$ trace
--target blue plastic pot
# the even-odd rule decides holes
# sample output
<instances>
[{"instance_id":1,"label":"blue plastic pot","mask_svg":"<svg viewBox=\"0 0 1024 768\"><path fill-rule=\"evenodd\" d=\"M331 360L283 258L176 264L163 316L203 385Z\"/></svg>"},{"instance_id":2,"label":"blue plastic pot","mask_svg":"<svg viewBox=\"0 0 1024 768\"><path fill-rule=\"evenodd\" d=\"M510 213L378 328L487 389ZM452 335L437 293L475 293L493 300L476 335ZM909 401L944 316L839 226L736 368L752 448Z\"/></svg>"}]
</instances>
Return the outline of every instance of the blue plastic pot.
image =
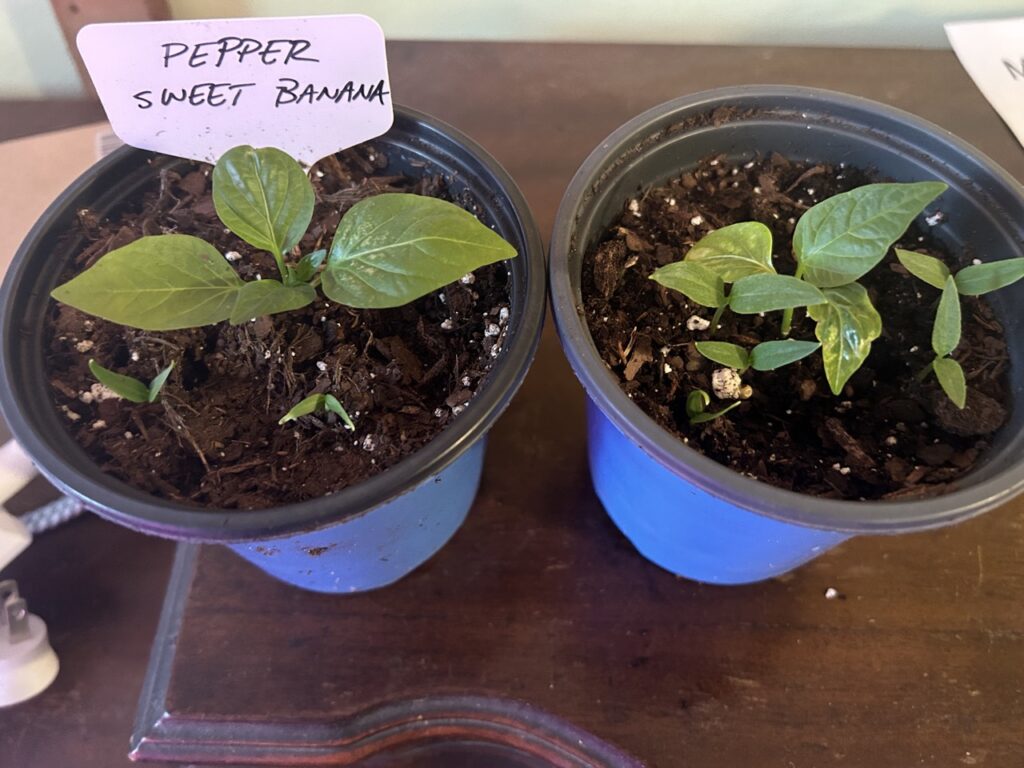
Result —
<instances>
[{"instance_id":1,"label":"blue plastic pot","mask_svg":"<svg viewBox=\"0 0 1024 768\"><path fill-rule=\"evenodd\" d=\"M1017 406L982 464L945 496L914 501L863 502L822 499L790 492L745 477L695 451L661 428L629 399L597 353L583 316L580 283L582 257L621 214L623 202L645 187L662 183L720 152L735 158L776 151L793 158L876 169L884 176L903 182L938 178L951 186L938 203L948 217L940 235L953 250L967 243L988 261L1024 255L1024 195L1019 184L984 155L940 128L904 112L862 99L821 90L772 86L753 86L714 90L671 101L642 114L613 133L587 158L568 187L557 215L550 247L550 286L555 319L565 352L588 397L588 450L594 488L612 519L642 554L660 566L685 577L721 585L758 581L789 571L854 535L903 533L953 524L1002 504L1024 489L1024 409ZM990 295L990 301L1005 328L1010 350L1012 389L1016 399L1024 390L1024 314L1014 310L1024 304L1024 282Z\"/></svg>"},{"instance_id":2,"label":"blue plastic pot","mask_svg":"<svg viewBox=\"0 0 1024 768\"><path fill-rule=\"evenodd\" d=\"M102 473L89 456L70 438L49 398L43 359L42 327L50 291L78 243L61 242L79 208L87 207L103 215L148 185L161 167L180 162L125 147L98 163L68 188L42 216L19 249L0 289L0 410L15 437L51 483L105 517L139 531L181 540L228 543L232 549L275 577L304 588L324 592L362 591L390 584L428 559L454 534L466 516L480 481L487 432L520 386L536 351L545 312L545 279L542 243L526 202L510 177L481 147L451 127L413 110L396 107L394 126L376 142L387 148L392 168L412 174L442 173L457 198L475 203L475 212L516 248L520 256L508 262L511 308L504 345L496 364L470 405L440 435L414 454L371 479L323 498L279 507L248 511L202 509L157 498Z\"/></svg>"}]
</instances>

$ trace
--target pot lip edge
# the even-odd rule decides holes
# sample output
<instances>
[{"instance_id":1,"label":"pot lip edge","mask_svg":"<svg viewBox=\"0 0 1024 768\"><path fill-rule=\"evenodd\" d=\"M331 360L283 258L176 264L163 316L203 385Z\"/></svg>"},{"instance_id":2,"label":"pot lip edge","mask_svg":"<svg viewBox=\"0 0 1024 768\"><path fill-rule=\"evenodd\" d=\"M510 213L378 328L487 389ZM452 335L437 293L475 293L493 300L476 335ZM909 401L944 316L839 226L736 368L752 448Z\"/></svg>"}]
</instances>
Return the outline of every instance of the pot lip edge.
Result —
<instances>
[{"instance_id":1,"label":"pot lip edge","mask_svg":"<svg viewBox=\"0 0 1024 768\"><path fill-rule=\"evenodd\" d=\"M547 305L546 263L542 237L526 198L510 174L485 148L457 128L427 113L395 103L395 124L404 123L407 137L426 137L428 144L445 141L444 150L477 165L481 176L497 181L491 197L506 201L512 222L521 237L525 252L516 256L522 265L523 289L518 313L513 306L509 327L519 319L515 334L503 349L474 405L424 446L381 473L327 496L256 510L219 510L177 503L148 494L102 473L94 479L60 457L60 451L28 425L14 396L15 387L7 365L0 366L0 409L12 435L32 458L41 474L59 489L85 502L88 508L124 526L153 535L185 541L229 543L296 536L353 519L412 491L459 459L488 432L521 387L539 346ZM92 165L66 187L40 215L18 247L0 286L0 358L8 359L7 307L18 281L13 275L27 265L29 255L54 219L98 175L132 155L149 157L159 154L124 145ZM81 450L70 436L62 431L64 447ZM40 455L47 457L45 462L35 460Z\"/></svg>"},{"instance_id":2,"label":"pot lip edge","mask_svg":"<svg viewBox=\"0 0 1024 768\"><path fill-rule=\"evenodd\" d=\"M653 132L655 124L678 112L714 108L726 100L736 101L748 98L800 99L823 108L850 108L907 124L911 129L941 139L959 154L984 167L1024 204L1024 186L984 153L942 127L899 108L862 97L826 89L787 85L739 85L715 88L677 97L646 110L617 127L588 154L573 176L558 206L549 243L549 288L554 322L565 354L588 399L621 433L661 466L701 490L749 512L794 525L853 534L893 534L937 528L965 520L1001 505L1024 490L1024 458L978 484L937 496L914 500L862 501L826 499L783 489L749 478L687 446L661 427L628 397L600 361L585 321L579 315L581 296L574 291L569 273L570 241L580 203L610 157L621 157L624 147Z\"/></svg>"}]
</instances>

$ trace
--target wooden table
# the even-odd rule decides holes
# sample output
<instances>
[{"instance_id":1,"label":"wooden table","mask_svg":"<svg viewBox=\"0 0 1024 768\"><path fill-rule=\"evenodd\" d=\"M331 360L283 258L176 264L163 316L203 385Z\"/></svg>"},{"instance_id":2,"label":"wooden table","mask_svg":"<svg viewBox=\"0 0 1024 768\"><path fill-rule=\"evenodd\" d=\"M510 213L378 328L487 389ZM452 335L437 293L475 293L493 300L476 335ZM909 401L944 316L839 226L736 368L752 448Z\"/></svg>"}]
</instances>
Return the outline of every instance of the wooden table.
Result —
<instances>
[{"instance_id":1,"label":"wooden table","mask_svg":"<svg viewBox=\"0 0 1024 768\"><path fill-rule=\"evenodd\" d=\"M178 575L199 585L182 603L183 632L168 691L171 712L210 721L232 716L264 725L273 714L305 727L336 724L360 702L350 698L376 673L381 695L474 682L481 691L524 699L655 766L678 766L1022 766L1024 755L1024 501L955 528L905 537L854 540L785 578L743 588L714 588L682 581L643 561L608 522L589 487L584 454L582 397L549 326L527 383L492 435L481 495L466 525L434 560L392 590L349 598L326 598L285 589L219 548L184 555ZM884 101L932 120L976 145L1023 180L1024 153L948 52L583 45L392 43L390 65L396 99L454 124L485 145L521 184L545 235L567 181L587 153L614 128L639 111L679 94L727 84L788 83L833 88ZM43 536L2 575L18 578L33 607L49 624L63 669L54 686L35 701L0 713L0 766L125 766L128 738L173 548L90 518ZM396 657L388 638L405 631L422 638L420 658ZM305 652L311 655L304 674L290 665ZM244 625L260 632L240 639L232 625ZM543 665L536 662L538 643L550 650ZM842 599L825 600L830 586Z\"/></svg>"}]
</instances>

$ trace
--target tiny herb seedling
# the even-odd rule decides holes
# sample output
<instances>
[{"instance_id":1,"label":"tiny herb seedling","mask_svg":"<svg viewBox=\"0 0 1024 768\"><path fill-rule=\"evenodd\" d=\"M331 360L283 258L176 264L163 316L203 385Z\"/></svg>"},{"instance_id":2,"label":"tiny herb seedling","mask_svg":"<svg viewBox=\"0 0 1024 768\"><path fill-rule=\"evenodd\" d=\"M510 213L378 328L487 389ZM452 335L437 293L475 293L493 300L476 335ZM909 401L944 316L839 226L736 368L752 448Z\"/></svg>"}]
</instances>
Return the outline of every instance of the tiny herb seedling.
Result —
<instances>
[{"instance_id":1,"label":"tiny herb seedling","mask_svg":"<svg viewBox=\"0 0 1024 768\"><path fill-rule=\"evenodd\" d=\"M157 401L159 394L174 366L173 362L159 372L155 378L147 385L138 379L117 373L102 366L94 359L90 359L88 363L90 370L99 382L114 392L122 398L137 403L153 403Z\"/></svg>"},{"instance_id":2,"label":"tiny herb seedling","mask_svg":"<svg viewBox=\"0 0 1024 768\"><path fill-rule=\"evenodd\" d=\"M932 370L946 395L960 408L965 407L967 391L964 372L959 363L950 356L959 344L961 337L961 310L959 298L960 294L974 296L1000 289L1024 278L1024 258L1016 258L965 267L954 276L942 261L928 255L896 248L897 259L910 273L942 292L936 313L932 335L932 347L936 357L918 376L923 380Z\"/></svg>"},{"instance_id":3,"label":"tiny herb seedling","mask_svg":"<svg viewBox=\"0 0 1024 768\"><path fill-rule=\"evenodd\" d=\"M709 412L705 410L711 401L710 395L703 390L698 389L690 392L687 397L685 406L690 425L695 425L711 421L721 416L740 405L742 401L736 401L718 412Z\"/></svg>"},{"instance_id":4,"label":"tiny herb seedling","mask_svg":"<svg viewBox=\"0 0 1024 768\"><path fill-rule=\"evenodd\" d=\"M350 416L335 396L331 394L316 393L306 397L286 413L279 421L279 426L307 415L322 411L335 413L339 416L347 429L354 431L356 427Z\"/></svg>"},{"instance_id":5,"label":"tiny herb seedling","mask_svg":"<svg viewBox=\"0 0 1024 768\"><path fill-rule=\"evenodd\" d=\"M411 194L381 194L361 200L346 212L335 231L330 247L299 256L299 245L312 220L316 195L307 174L296 160L278 149L241 146L227 151L212 169L213 199L217 215L228 229L250 245L273 255L280 278L244 281L214 246L195 236L180 234L146 236L104 255L94 265L52 291L53 298L85 312L119 324L150 331L165 331L220 323L241 324L261 316L299 309L313 303L319 286L326 298L353 308L387 308L401 306L438 289L483 266L517 256L515 248L464 209L443 200ZM345 413L334 397L339 416Z\"/></svg>"}]
</instances>

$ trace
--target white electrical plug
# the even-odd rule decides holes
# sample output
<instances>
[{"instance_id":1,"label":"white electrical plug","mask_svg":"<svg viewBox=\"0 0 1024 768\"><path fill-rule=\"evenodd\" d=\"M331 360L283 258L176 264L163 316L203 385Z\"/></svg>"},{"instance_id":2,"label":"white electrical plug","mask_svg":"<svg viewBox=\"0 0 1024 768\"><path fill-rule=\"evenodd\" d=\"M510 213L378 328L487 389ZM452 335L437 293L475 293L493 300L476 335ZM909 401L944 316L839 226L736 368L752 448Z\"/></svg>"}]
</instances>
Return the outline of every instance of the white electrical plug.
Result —
<instances>
[{"instance_id":1,"label":"white electrical plug","mask_svg":"<svg viewBox=\"0 0 1024 768\"><path fill-rule=\"evenodd\" d=\"M16 582L9 580L0 582L0 707L10 706L28 700L45 690L57 676L59 669L59 662L50 644L45 623L37 616L28 612L26 601L19 596Z\"/></svg>"}]
</instances>

